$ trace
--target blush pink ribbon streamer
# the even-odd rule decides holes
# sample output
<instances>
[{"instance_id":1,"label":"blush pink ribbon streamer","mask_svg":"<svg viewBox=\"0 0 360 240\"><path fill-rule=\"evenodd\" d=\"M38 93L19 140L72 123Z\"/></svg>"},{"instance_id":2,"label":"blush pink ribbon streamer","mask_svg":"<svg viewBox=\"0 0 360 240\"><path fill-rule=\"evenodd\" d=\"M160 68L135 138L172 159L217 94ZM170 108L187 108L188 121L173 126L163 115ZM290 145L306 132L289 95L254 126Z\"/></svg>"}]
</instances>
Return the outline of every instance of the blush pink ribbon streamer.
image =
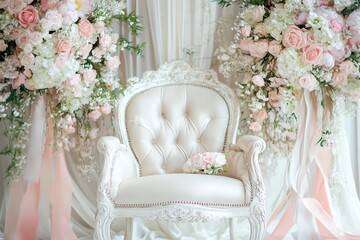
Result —
<instances>
[{"instance_id":1,"label":"blush pink ribbon streamer","mask_svg":"<svg viewBox=\"0 0 360 240\"><path fill-rule=\"evenodd\" d=\"M31 161L41 161L41 169L38 177L33 177L34 181L21 179L16 183L11 186L6 214L5 233L5 239L10 240L34 240L38 238L38 228L46 228L46 226L37 226L41 218L44 224L48 223L49 218L50 206L51 204L51 239L56 240L75 240L77 238L71 228L71 210L72 188L71 178L66 165L66 161L64 155L64 150L61 148L54 150L53 133L54 126L52 120L48 118L45 144L42 159L31 159ZM55 168L55 176L53 176L53 168Z\"/></svg>"},{"instance_id":2,"label":"blush pink ribbon streamer","mask_svg":"<svg viewBox=\"0 0 360 240\"><path fill-rule=\"evenodd\" d=\"M322 120L327 117L327 111L332 111L328 109L324 109L325 112L319 109L315 93L304 92L301 103L301 113L299 123L298 135L295 143L290 162L288 176L290 182L286 187L287 193L284 199L273 213L269 221L270 223L283 212L279 222L269 238L271 240L283 239L292 227L297 223L297 231L298 239L307 239L311 236L317 236L318 233L322 239L336 239L345 240L360 239L360 236L356 236L344 233L336 224L332 214L331 201L327 180L331 169L332 159L332 151L328 148L323 148L316 144L317 140L320 139L323 125ZM302 219L310 215L314 219ZM309 173L316 174L310 177ZM307 211L305 214L299 211Z\"/></svg>"}]
</instances>

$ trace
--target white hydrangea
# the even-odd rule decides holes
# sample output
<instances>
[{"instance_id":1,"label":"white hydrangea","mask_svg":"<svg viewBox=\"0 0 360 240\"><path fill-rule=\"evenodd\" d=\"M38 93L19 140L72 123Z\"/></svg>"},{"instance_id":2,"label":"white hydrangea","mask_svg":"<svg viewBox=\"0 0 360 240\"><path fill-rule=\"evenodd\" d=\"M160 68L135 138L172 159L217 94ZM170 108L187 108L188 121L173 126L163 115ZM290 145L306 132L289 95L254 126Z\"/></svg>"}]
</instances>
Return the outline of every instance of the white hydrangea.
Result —
<instances>
[{"instance_id":1,"label":"white hydrangea","mask_svg":"<svg viewBox=\"0 0 360 240\"><path fill-rule=\"evenodd\" d=\"M286 79L290 81L291 85L295 87L296 89L300 88L300 86L298 82L299 78L309 72L312 68L310 65L306 65L302 63L300 59L300 55L295 48L288 48L284 50L283 50L278 57L277 62L277 68L278 66L277 72L281 77Z\"/></svg>"},{"instance_id":2,"label":"white hydrangea","mask_svg":"<svg viewBox=\"0 0 360 240\"><path fill-rule=\"evenodd\" d=\"M60 4L58 8L58 10L61 14L63 18L63 23L66 25L71 25L71 24L76 22L79 18L79 15L77 10L77 5L74 0L68 0L70 1L65 1Z\"/></svg>"},{"instance_id":3,"label":"white hydrangea","mask_svg":"<svg viewBox=\"0 0 360 240\"><path fill-rule=\"evenodd\" d=\"M56 53L56 47L55 42L51 39L47 39L49 40L45 41L41 44L35 47L34 51L32 52L37 55L45 58L49 58L49 59L54 57ZM45 35L44 37L46 37Z\"/></svg>"},{"instance_id":4,"label":"white hydrangea","mask_svg":"<svg viewBox=\"0 0 360 240\"><path fill-rule=\"evenodd\" d=\"M67 79L75 74L79 70L80 66L78 61L71 57L65 61L62 62L62 64L57 64L53 58L45 58L41 56L36 56L34 65L30 68L33 74L30 80L30 84L36 89L51 88L59 85L63 83Z\"/></svg>"},{"instance_id":5,"label":"white hydrangea","mask_svg":"<svg viewBox=\"0 0 360 240\"><path fill-rule=\"evenodd\" d=\"M347 7L355 3L355 1L359 1L357 0L334 0L334 8L339 12L343 10Z\"/></svg>"},{"instance_id":6,"label":"white hydrangea","mask_svg":"<svg viewBox=\"0 0 360 240\"><path fill-rule=\"evenodd\" d=\"M47 32L52 31L56 31L60 29L62 27L63 19L62 15L56 10L48 10L45 15L44 18L41 19L40 23L43 29L43 31Z\"/></svg>"},{"instance_id":7,"label":"white hydrangea","mask_svg":"<svg viewBox=\"0 0 360 240\"><path fill-rule=\"evenodd\" d=\"M282 32L286 29L291 25L293 24L292 15L285 9L283 4L278 4L273 10L268 18L266 18L265 22L264 22L267 33L268 33L274 38L278 41L282 41Z\"/></svg>"}]
</instances>

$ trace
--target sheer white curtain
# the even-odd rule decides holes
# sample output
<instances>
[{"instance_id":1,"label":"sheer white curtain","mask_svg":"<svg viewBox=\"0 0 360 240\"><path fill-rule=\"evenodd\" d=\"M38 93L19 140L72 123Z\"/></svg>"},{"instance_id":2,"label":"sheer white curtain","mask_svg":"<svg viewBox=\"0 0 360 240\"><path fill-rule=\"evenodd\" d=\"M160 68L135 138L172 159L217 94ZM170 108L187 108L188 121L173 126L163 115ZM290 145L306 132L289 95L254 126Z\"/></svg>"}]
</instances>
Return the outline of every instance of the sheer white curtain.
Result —
<instances>
[{"instance_id":1,"label":"sheer white curtain","mask_svg":"<svg viewBox=\"0 0 360 240\"><path fill-rule=\"evenodd\" d=\"M131 39L135 43L147 42L143 57L127 54L122 55L121 71L124 79L134 76L141 76L145 71L157 69L162 63L176 59L184 59L196 66L205 69L214 68L215 62L214 52L219 43L217 39L222 39L220 45L232 39L232 33L224 34L219 38L218 20L224 16L224 24L230 27L237 12L237 5L222 10L213 0L128 0L128 11L135 11L140 15L144 30L140 37ZM72 205L73 225L74 230L80 239L91 239L95 220L96 204L96 194L98 178L98 174L91 177L89 181L81 176L76 165L76 152L69 152L67 156L68 167L73 180L73 201ZM175 224L163 222L145 222L138 220L138 239L228 239L226 222L221 220L209 223L185 224ZM349 120L347 127L351 158L351 166L354 173L354 177L359 193L360 177L360 165L356 159L360 159L360 110L357 119ZM275 170L271 172L265 172L265 180L267 189L268 213L275 207L276 197L280 190L286 168L286 161L278 164ZM0 199L1 203L0 214L0 233L4 227L4 220L8 187L5 178L5 170L9 162L7 158L0 156ZM100 123L101 135L118 135L109 119L105 119ZM123 222L119 220L113 224L113 230L117 232L114 239L121 239L124 232ZM41 232L40 239L49 239L49 234L46 230ZM101 158L97 157L99 169L103 168ZM1 134L0 140L0 147L4 146L5 141ZM239 239L248 233L239 231ZM347 174L348 179L351 183L353 175ZM6 126L0 125L1 133ZM338 213L343 209L339 208Z\"/></svg>"}]
</instances>

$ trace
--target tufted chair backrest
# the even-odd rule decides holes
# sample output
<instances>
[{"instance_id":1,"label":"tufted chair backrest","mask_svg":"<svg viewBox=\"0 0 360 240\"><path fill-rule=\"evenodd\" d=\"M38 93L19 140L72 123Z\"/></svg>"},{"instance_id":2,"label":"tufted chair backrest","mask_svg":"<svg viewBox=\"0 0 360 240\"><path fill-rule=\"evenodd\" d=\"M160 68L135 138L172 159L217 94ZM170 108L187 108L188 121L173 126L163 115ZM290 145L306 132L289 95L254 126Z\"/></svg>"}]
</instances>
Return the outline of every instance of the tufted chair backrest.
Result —
<instances>
[{"instance_id":1,"label":"tufted chair backrest","mask_svg":"<svg viewBox=\"0 0 360 240\"><path fill-rule=\"evenodd\" d=\"M207 151L220 152L234 140L235 125L237 125L238 109L236 105L236 101L231 89L216 80L216 75L211 72L205 72L193 69L189 64L183 61L175 61L164 65L157 72L147 72L142 79L131 79L137 83L129 86L120 101L119 108L120 128L122 139L127 146L131 149L140 166L141 175L147 175L184 172L182 168L185 162L190 156Z\"/></svg>"}]
</instances>

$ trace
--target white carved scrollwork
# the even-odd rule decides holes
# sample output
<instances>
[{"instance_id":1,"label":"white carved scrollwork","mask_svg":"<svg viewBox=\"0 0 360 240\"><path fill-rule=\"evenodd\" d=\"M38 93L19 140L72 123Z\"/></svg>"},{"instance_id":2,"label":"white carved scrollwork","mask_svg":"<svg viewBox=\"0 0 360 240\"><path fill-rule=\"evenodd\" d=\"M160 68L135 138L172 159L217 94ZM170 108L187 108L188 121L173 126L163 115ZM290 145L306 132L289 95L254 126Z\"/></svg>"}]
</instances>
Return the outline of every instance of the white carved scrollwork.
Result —
<instances>
[{"instance_id":1,"label":"white carved scrollwork","mask_svg":"<svg viewBox=\"0 0 360 240\"><path fill-rule=\"evenodd\" d=\"M265 191L263 183L258 179L257 180L255 183L255 194L257 198L260 203L265 204Z\"/></svg>"},{"instance_id":2,"label":"white carved scrollwork","mask_svg":"<svg viewBox=\"0 0 360 240\"><path fill-rule=\"evenodd\" d=\"M253 212L256 218L259 222L265 222L265 209L264 205L260 204L259 205L255 205L253 208Z\"/></svg>"},{"instance_id":3,"label":"white carved scrollwork","mask_svg":"<svg viewBox=\"0 0 360 240\"><path fill-rule=\"evenodd\" d=\"M173 208L162 210L158 212L154 215L150 217L143 217L144 220L163 220L171 222L179 223L192 222L196 222L200 221L205 222L218 219L221 217L216 216L211 215L213 214L205 214L204 211L197 210L178 207L175 208Z\"/></svg>"}]
</instances>

